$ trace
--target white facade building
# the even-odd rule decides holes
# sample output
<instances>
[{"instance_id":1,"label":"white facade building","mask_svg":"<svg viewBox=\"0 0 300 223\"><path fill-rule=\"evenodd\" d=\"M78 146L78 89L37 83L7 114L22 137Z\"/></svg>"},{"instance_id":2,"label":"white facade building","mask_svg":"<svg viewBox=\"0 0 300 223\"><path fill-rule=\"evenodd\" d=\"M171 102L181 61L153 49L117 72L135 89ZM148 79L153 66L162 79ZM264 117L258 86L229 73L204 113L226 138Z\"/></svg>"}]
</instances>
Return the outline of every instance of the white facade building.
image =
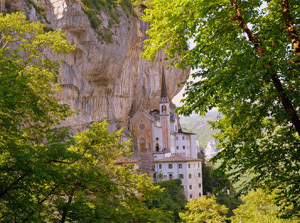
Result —
<instances>
[{"instance_id":1,"label":"white facade building","mask_svg":"<svg viewBox=\"0 0 300 223\"><path fill-rule=\"evenodd\" d=\"M198 159L176 155L165 158L166 159L154 160L155 166L156 176L155 181L162 181L176 179L181 179L184 192L185 196L187 200L196 198L201 197L203 193L202 178L202 165L200 160Z\"/></svg>"},{"instance_id":2,"label":"white facade building","mask_svg":"<svg viewBox=\"0 0 300 223\"><path fill-rule=\"evenodd\" d=\"M200 197L203 193L202 184L202 169L201 160L197 158L197 145L196 134L182 131L180 124L179 116L170 110L170 102L167 94L165 77L163 70L162 75L162 83L160 105L159 110L154 110L149 112L143 111L138 111L131 119L130 127L135 136L135 140L137 145L137 152L139 159L141 168L144 173L148 173L155 181L161 181L181 178L182 182L182 186L184 187L184 192L187 199Z\"/></svg>"}]
</instances>

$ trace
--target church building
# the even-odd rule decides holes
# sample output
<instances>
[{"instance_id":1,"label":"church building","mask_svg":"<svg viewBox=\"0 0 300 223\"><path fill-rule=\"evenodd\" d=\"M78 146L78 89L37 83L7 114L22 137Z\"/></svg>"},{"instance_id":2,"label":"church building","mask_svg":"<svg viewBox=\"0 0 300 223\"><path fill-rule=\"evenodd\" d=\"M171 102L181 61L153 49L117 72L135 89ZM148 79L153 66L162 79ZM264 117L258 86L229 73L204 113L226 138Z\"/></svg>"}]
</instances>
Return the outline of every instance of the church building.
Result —
<instances>
[{"instance_id":1,"label":"church building","mask_svg":"<svg viewBox=\"0 0 300 223\"><path fill-rule=\"evenodd\" d=\"M137 146L137 156L139 157L140 167L143 173L149 174L154 182L181 178L186 198L187 199L194 198L202 196L202 169L201 160L197 158L198 147L197 146L196 134L182 131L180 124L179 116L175 112L170 110L170 102L169 97L168 98L164 69L162 70L161 95L159 109L150 111L138 111L131 119L130 127L135 137L135 142Z\"/></svg>"}]
</instances>

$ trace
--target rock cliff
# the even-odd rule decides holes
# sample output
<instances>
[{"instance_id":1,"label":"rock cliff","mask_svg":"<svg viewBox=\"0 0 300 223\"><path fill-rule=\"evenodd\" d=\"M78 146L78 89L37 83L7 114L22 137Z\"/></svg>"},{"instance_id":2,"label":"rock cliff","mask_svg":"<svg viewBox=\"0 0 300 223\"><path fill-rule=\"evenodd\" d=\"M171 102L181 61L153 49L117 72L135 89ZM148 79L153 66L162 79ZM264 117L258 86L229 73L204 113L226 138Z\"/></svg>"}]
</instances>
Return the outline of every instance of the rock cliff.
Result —
<instances>
[{"instance_id":1,"label":"rock cliff","mask_svg":"<svg viewBox=\"0 0 300 223\"><path fill-rule=\"evenodd\" d=\"M168 64L164 60L164 56L161 52L154 62L144 60L138 56L143 51L143 40L147 37L145 32L149 26L139 18L127 13L120 7L118 8L119 18L120 22L110 27L113 33L113 39L109 43L99 39L99 36L91 26L89 19L85 12L83 11L79 0L37 0L36 4L44 9L42 15L32 3L33 0L6 0L10 7L25 12L28 17L31 21L43 21L50 28L55 29L59 28L65 32L69 41L75 45L76 49L73 53L66 56L60 68L60 81L64 90L56 96L60 102L70 104L73 109L80 109L79 113L67 119L63 124L74 128L80 130L92 122L106 119L122 123L122 126L125 126L130 116L134 114L138 109L142 109L150 110L158 107L160 94L161 78L161 70L163 66L166 68ZM169 98L173 98L181 88L177 85L187 78L189 72L179 70L172 67L165 72ZM100 16L104 27L109 27L109 17L103 10Z\"/></svg>"}]
</instances>

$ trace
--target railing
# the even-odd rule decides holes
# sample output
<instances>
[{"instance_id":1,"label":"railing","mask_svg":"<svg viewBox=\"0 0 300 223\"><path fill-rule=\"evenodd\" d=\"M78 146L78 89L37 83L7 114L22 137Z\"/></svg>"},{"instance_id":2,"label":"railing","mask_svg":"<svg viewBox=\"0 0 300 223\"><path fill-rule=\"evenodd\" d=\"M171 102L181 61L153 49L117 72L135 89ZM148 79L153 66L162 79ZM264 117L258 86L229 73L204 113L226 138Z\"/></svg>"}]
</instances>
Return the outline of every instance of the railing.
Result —
<instances>
[{"instance_id":1,"label":"railing","mask_svg":"<svg viewBox=\"0 0 300 223\"><path fill-rule=\"evenodd\" d=\"M162 152L165 153L170 153L172 151L169 149L163 149Z\"/></svg>"},{"instance_id":2,"label":"railing","mask_svg":"<svg viewBox=\"0 0 300 223\"><path fill-rule=\"evenodd\" d=\"M186 156L186 153L171 153L172 157L174 155Z\"/></svg>"}]
</instances>

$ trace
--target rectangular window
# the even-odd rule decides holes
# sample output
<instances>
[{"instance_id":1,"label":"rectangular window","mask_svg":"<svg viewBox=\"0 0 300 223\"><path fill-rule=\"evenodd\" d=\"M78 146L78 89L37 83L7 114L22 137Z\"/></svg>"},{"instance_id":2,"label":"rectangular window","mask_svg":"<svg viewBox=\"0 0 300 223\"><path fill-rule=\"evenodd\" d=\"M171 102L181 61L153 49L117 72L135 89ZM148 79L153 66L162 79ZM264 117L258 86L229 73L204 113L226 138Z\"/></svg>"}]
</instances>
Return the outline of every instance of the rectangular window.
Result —
<instances>
[{"instance_id":1,"label":"rectangular window","mask_svg":"<svg viewBox=\"0 0 300 223\"><path fill-rule=\"evenodd\" d=\"M198 167L200 167L200 163L198 163Z\"/></svg>"},{"instance_id":2,"label":"rectangular window","mask_svg":"<svg viewBox=\"0 0 300 223\"><path fill-rule=\"evenodd\" d=\"M189 174L189 178L192 178L192 176L193 175Z\"/></svg>"},{"instance_id":3,"label":"rectangular window","mask_svg":"<svg viewBox=\"0 0 300 223\"><path fill-rule=\"evenodd\" d=\"M179 146L176 146L177 151L179 148Z\"/></svg>"},{"instance_id":4,"label":"rectangular window","mask_svg":"<svg viewBox=\"0 0 300 223\"><path fill-rule=\"evenodd\" d=\"M171 169L173 168L173 165L172 164L168 164L168 168Z\"/></svg>"},{"instance_id":5,"label":"rectangular window","mask_svg":"<svg viewBox=\"0 0 300 223\"><path fill-rule=\"evenodd\" d=\"M188 164L188 168L190 168L190 164Z\"/></svg>"},{"instance_id":6,"label":"rectangular window","mask_svg":"<svg viewBox=\"0 0 300 223\"><path fill-rule=\"evenodd\" d=\"M162 169L162 164L159 164L159 169Z\"/></svg>"},{"instance_id":7,"label":"rectangular window","mask_svg":"<svg viewBox=\"0 0 300 223\"><path fill-rule=\"evenodd\" d=\"M182 168L182 164L178 164L178 168Z\"/></svg>"},{"instance_id":8,"label":"rectangular window","mask_svg":"<svg viewBox=\"0 0 300 223\"><path fill-rule=\"evenodd\" d=\"M192 198L192 194L190 194L190 200Z\"/></svg>"},{"instance_id":9,"label":"rectangular window","mask_svg":"<svg viewBox=\"0 0 300 223\"><path fill-rule=\"evenodd\" d=\"M191 190L192 189L192 185L189 185L189 189Z\"/></svg>"},{"instance_id":10,"label":"rectangular window","mask_svg":"<svg viewBox=\"0 0 300 223\"><path fill-rule=\"evenodd\" d=\"M198 177L201 177L201 175L202 174L198 173Z\"/></svg>"},{"instance_id":11,"label":"rectangular window","mask_svg":"<svg viewBox=\"0 0 300 223\"><path fill-rule=\"evenodd\" d=\"M201 183L199 183L199 188L201 188Z\"/></svg>"},{"instance_id":12,"label":"rectangular window","mask_svg":"<svg viewBox=\"0 0 300 223\"><path fill-rule=\"evenodd\" d=\"M183 135L182 139L184 140L185 138Z\"/></svg>"},{"instance_id":13,"label":"rectangular window","mask_svg":"<svg viewBox=\"0 0 300 223\"><path fill-rule=\"evenodd\" d=\"M185 146L183 146L183 149L185 149Z\"/></svg>"},{"instance_id":14,"label":"rectangular window","mask_svg":"<svg viewBox=\"0 0 300 223\"><path fill-rule=\"evenodd\" d=\"M201 197L201 193L199 193L199 197Z\"/></svg>"},{"instance_id":15,"label":"rectangular window","mask_svg":"<svg viewBox=\"0 0 300 223\"><path fill-rule=\"evenodd\" d=\"M178 137L176 135L176 140L178 140Z\"/></svg>"},{"instance_id":16,"label":"rectangular window","mask_svg":"<svg viewBox=\"0 0 300 223\"><path fill-rule=\"evenodd\" d=\"M179 174L179 178L182 179L184 179L184 175L183 174Z\"/></svg>"}]
</instances>

